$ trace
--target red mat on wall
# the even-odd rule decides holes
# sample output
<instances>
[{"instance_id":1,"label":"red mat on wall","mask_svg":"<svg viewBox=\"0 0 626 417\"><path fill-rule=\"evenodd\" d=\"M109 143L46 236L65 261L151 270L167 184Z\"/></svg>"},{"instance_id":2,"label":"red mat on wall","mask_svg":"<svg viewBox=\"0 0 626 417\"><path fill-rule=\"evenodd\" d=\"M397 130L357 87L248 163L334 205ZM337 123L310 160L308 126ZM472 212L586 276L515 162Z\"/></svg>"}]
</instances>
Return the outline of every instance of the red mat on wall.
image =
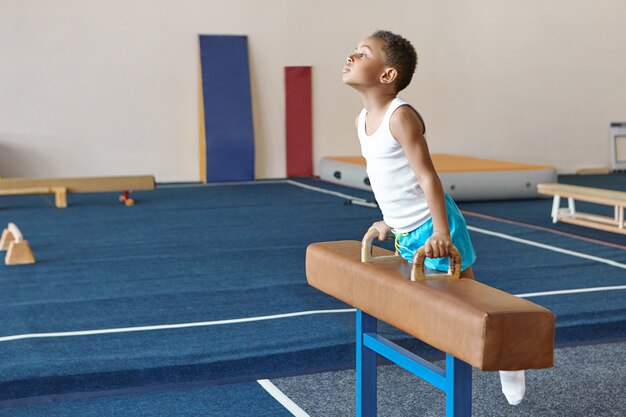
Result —
<instances>
[{"instance_id":1,"label":"red mat on wall","mask_svg":"<svg viewBox=\"0 0 626 417\"><path fill-rule=\"evenodd\" d=\"M313 175L312 158L312 109L311 66L291 66L285 68L285 90L286 112L286 151L287 177L302 176L309 176Z\"/></svg>"}]
</instances>

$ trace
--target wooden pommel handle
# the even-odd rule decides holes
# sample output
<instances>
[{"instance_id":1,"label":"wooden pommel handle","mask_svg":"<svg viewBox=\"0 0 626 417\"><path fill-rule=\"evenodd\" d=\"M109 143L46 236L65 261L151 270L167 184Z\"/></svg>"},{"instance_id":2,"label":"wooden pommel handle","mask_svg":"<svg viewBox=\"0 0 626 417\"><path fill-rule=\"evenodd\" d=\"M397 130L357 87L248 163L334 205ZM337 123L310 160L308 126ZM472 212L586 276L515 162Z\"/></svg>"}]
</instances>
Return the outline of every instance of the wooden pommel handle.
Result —
<instances>
[{"instance_id":1,"label":"wooden pommel handle","mask_svg":"<svg viewBox=\"0 0 626 417\"><path fill-rule=\"evenodd\" d=\"M380 256L374 257L372 254L372 247L373 241L377 239L379 235L379 232L376 228L372 227L367 231L362 240L361 251L361 262L372 262L376 260L379 260L395 258L399 255L394 255Z\"/></svg>"},{"instance_id":2,"label":"wooden pommel handle","mask_svg":"<svg viewBox=\"0 0 626 417\"><path fill-rule=\"evenodd\" d=\"M424 261L426 257L424 248L422 245L416 252L413 259L411 274L411 281L420 281L428 279L459 279L461 272L461 254L455 246L450 246L449 266L447 275L438 275L425 276L424 271Z\"/></svg>"}]
</instances>

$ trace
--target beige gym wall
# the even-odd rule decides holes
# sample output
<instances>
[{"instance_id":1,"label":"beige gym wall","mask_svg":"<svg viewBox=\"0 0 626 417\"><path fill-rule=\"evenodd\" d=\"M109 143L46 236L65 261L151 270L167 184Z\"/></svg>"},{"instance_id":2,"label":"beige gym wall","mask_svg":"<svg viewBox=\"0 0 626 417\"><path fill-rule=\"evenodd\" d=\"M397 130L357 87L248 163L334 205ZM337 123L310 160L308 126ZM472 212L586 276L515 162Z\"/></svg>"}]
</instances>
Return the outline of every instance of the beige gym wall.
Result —
<instances>
[{"instance_id":1,"label":"beige gym wall","mask_svg":"<svg viewBox=\"0 0 626 417\"><path fill-rule=\"evenodd\" d=\"M353 119L362 106L356 93L341 83L341 68L346 55L363 36L380 27L396 31L414 41L420 60L413 84L400 95L415 104L425 118L431 151L554 165L562 172L609 165L609 122L626 120L626 4L623 0L581 1L551 0L343 1L233 0L226 2L206 0L91 0L0 0L0 176L80 176L154 173L161 182L198 180L198 34L247 34L249 39L256 147L256 174L259 179L285 176L283 66L312 64L314 80L314 164L324 155L347 155L359 153Z\"/></svg>"}]
</instances>

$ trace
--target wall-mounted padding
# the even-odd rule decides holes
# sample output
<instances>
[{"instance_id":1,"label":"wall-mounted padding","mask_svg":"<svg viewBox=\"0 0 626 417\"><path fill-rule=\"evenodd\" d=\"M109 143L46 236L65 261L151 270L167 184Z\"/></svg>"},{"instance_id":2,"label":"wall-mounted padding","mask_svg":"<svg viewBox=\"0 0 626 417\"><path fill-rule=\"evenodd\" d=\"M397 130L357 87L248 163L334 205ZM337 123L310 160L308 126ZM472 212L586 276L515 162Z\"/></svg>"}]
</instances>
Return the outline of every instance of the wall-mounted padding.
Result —
<instances>
[{"instance_id":1,"label":"wall-mounted padding","mask_svg":"<svg viewBox=\"0 0 626 417\"><path fill-rule=\"evenodd\" d=\"M312 89L311 74L312 70L310 66L291 66L285 68L285 95L286 117L286 153L287 177L304 176L309 176L313 175L312 152Z\"/></svg>"},{"instance_id":2,"label":"wall-mounted padding","mask_svg":"<svg viewBox=\"0 0 626 417\"><path fill-rule=\"evenodd\" d=\"M226 35L200 35L201 97L201 107L200 122L204 128L204 148L200 164L205 170L200 174L205 182L246 181L254 179L254 159L255 151L247 37Z\"/></svg>"}]
</instances>

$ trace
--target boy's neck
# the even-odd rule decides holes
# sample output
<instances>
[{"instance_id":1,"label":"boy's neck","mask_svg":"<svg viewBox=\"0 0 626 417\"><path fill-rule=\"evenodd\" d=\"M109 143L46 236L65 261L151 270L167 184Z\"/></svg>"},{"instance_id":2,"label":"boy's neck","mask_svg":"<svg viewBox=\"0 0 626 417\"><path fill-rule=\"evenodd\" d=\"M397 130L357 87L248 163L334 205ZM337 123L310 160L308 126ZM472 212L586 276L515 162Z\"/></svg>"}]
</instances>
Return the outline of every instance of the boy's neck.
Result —
<instances>
[{"instance_id":1,"label":"boy's neck","mask_svg":"<svg viewBox=\"0 0 626 417\"><path fill-rule=\"evenodd\" d=\"M360 92L364 107L365 107L368 113L377 113L385 110L390 102L397 97L397 92L385 91L383 92L379 91L362 91Z\"/></svg>"}]
</instances>

